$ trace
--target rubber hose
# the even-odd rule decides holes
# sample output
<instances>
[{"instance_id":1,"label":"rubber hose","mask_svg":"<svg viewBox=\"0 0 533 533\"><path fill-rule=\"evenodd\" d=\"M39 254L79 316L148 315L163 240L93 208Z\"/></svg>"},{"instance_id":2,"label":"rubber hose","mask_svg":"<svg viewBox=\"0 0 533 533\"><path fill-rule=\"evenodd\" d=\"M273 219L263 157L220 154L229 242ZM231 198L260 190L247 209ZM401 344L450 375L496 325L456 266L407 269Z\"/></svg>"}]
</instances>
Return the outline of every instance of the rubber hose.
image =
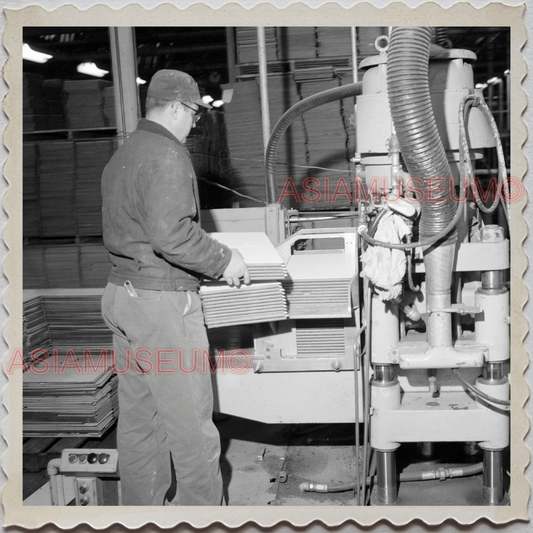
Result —
<instances>
[{"instance_id":1,"label":"rubber hose","mask_svg":"<svg viewBox=\"0 0 533 533\"><path fill-rule=\"evenodd\" d=\"M321 483L305 482L300 485L300 491L307 491L328 493L339 492L345 492L354 489L355 485L353 482L331 485L333 484ZM435 469L422 471L406 472L400 474L399 479L400 482L427 481L441 479L441 469ZM480 474L483 472L483 462L463 467L457 467L442 469L450 473L446 478L457 478ZM366 479L366 485L370 485L371 483L376 481L376 476L368 476ZM313 487L309 491L309 484Z\"/></svg>"},{"instance_id":2,"label":"rubber hose","mask_svg":"<svg viewBox=\"0 0 533 533\"><path fill-rule=\"evenodd\" d=\"M423 195L421 203L420 237L422 241L430 238L446 228L453 219L457 208L451 197L453 177L436 123L432 107L429 84L429 56L432 33L432 29L425 27L394 27L391 33L387 62L387 84L391 113L403 157L411 178L421 178ZM447 241L453 242L457 234L452 230Z\"/></svg>"},{"instance_id":3,"label":"rubber hose","mask_svg":"<svg viewBox=\"0 0 533 533\"><path fill-rule=\"evenodd\" d=\"M351 84L326 90L306 98L302 100L293 106L283 114L276 124L270 136L265 157L265 164L267 179L267 203L277 203L276 160L278 146L283 135L293 121L307 111L321 105L345 98L362 95L362 82L357 83Z\"/></svg>"}]
</instances>

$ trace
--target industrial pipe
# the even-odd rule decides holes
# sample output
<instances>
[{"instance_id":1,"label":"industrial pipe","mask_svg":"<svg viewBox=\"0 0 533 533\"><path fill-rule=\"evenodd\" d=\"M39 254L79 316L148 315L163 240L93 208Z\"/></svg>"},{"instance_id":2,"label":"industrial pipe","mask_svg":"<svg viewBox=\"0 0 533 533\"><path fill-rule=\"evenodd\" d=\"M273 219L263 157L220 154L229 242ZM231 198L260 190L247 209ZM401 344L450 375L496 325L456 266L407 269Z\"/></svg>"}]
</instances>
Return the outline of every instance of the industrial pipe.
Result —
<instances>
[{"instance_id":1,"label":"industrial pipe","mask_svg":"<svg viewBox=\"0 0 533 533\"><path fill-rule=\"evenodd\" d=\"M47 472L50 479L50 485L52 505L55 506L62 506L66 505L64 493L63 480L62 476L59 473L61 462L60 458L56 458L49 461L47 467Z\"/></svg>"},{"instance_id":2,"label":"industrial pipe","mask_svg":"<svg viewBox=\"0 0 533 533\"><path fill-rule=\"evenodd\" d=\"M277 202L276 161L277 150L280 141L283 135L293 121L307 111L314 108L327 103L345 98L352 97L362 94L362 82L355 83L327 90L316 94L302 100L293 106L283 114L276 124L271 134L266 151L265 161L267 184L267 202L270 204Z\"/></svg>"}]
</instances>

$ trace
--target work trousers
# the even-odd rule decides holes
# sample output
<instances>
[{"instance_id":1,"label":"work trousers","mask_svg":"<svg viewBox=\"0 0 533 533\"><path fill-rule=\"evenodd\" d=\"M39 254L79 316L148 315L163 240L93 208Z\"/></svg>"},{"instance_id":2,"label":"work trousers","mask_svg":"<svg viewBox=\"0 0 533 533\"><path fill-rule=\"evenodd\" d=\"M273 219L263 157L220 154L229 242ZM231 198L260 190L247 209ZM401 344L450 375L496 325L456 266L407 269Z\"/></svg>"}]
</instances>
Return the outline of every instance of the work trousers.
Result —
<instances>
[{"instance_id":1,"label":"work trousers","mask_svg":"<svg viewBox=\"0 0 533 533\"><path fill-rule=\"evenodd\" d=\"M119 413L117 440L123 505L163 505L172 480L171 456L177 483L177 493L172 503L180 505L221 505L223 496L219 463L220 453L220 436L212 420L213 394L207 357L208 343L200 297L195 291L164 291L144 290L108 284L103 295L102 308L104 318L114 334L115 369L118 375Z\"/></svg>"}]
</instances>

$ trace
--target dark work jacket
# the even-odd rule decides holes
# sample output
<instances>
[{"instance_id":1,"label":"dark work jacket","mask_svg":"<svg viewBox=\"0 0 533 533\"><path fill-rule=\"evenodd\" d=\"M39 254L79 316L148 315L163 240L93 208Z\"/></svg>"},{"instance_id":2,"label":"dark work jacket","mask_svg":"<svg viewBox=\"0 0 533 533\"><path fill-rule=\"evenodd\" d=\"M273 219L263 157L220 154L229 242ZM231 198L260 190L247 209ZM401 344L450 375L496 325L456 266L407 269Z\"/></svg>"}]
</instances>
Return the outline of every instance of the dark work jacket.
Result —
<instances>
[{"instance_id":1,"label":"dark work jacket","mask_svg":"<svg viewBox=\"0 0 533 533\"><path fill-rule=\"evenodd\" d=\"M120 285L129 280L135 288L161 290L198 290L201 274L216 278L220 277L231 259L231 250L208 236L199 225L198 193L196 179L190 158L185 147L169 130L151 120L141 119L136 130L114 155L103 171L102 182L104 243L109 252L113 266L108 281Z\"/></svg>"}]
</instances>

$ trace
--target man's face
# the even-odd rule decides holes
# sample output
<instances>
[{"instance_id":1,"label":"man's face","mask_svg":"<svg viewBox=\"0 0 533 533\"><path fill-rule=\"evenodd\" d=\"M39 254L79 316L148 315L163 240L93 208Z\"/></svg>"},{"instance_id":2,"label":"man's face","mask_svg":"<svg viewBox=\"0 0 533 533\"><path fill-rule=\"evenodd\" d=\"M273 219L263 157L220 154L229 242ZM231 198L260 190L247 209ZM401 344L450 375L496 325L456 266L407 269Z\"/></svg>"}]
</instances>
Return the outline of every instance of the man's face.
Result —
<instances>
[{"instance_id":1,"label":"man's face","mask_svg":"<svg viewBox=\"0 0 533 533\"><path fill-rule=\"evenodd\" d=\"M197 114L198 108L198 104L191 103L175 102L172 106L173 128L173 134L182 142L184 142L191 130L195 125L199 117Z\"/></svg>"}]
</instances>

